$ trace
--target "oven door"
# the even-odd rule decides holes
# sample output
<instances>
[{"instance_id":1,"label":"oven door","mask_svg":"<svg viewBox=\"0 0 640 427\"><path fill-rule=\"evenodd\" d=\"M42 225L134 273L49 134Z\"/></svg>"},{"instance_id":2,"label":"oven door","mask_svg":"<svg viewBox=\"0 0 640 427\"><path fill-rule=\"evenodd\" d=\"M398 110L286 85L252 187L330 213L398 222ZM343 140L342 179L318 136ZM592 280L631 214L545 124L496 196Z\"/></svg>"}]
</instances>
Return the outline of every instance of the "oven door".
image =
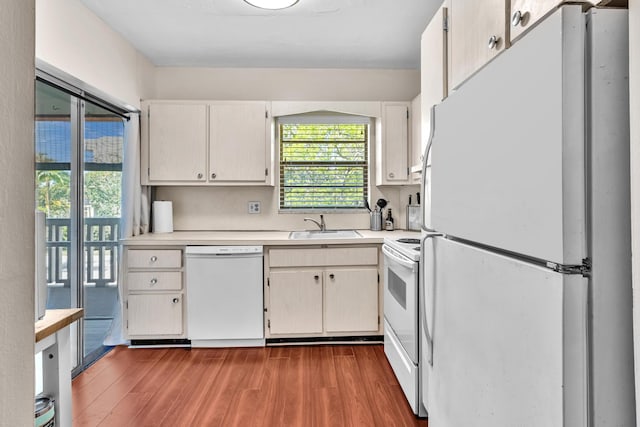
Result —
<instances>
[{"instance_id":1,"label":"oven door","mask_svg":"<svg viewBox=\"0 0 640 427\"><path fill-rule=\"evenodd\" d=\"M383 245L382 249L384 254L384 316L402 346L414 364L418 364L418 335L417 331L418 323L417 319L418 295L418 263L404 256L388 245Z\"/></svg>"}]
</instances>

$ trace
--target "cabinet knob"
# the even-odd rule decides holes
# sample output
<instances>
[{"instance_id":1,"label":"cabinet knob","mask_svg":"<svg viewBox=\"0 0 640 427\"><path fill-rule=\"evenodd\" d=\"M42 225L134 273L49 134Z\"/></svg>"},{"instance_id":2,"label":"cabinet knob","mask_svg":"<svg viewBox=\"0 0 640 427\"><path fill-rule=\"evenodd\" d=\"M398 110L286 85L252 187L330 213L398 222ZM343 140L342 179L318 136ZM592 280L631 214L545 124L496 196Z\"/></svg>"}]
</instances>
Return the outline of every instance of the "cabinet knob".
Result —
<instances>
[{"instance_id":1,"label":"cabinet knob","mask_svg":"<svg viewBox=\"0 0 640 427\"><path fill-rule=\"evenodd\" d=\"M211 178L214 179L217 177L216 173L211 173Z\"/></svg>"},{"instance_id":2,"label":"cabinet knob","mask_svg":"<svg viewBox=\"0 0 640 427\"><path fill-rule=\"evenodd\" d=\"M157 256L152 256L150 259L151 262L156 262L157 260Z\"/></svg>"},{"instance_id":3,"label":"cabinet knob","mask_svg":"<svg viewBox=\"0 0 640 427\"><path fill-rule=\"evenodd\" d=\"M172 301L174 304L178 303L180 301L179 298L173 298Z\"/></svg>"},{"instance_id":4,"label":"cabinet knob","mask_svg":"<svg viewBox=\"0 0 640 427\"><path fill-rule=\"evenodd\" d=\"M157 278L152 278L150 281L150 285L155 285L157 282L158 281Z\"/></svg>"},{"instance_id":5,"label":"cabinet knob","mask_svg":"<svg viewBox=\"0 0 640 427\"><path fill-rule=\"evenodd\" d=\"M333 273L329 275L330 279L332 279L332 281L335 277Z\"/></svg>"},{"instance_id":6,"label":"cabinet knob","mask_svg":"<svg viewBox=\"0 0 640 427\"><path fill-rule=\"evenodd\" d=\"M523 18L521 11L517 10L512 14L511 21L512 26L515 27L519 25L522 21L522 16Z\"/></svg>"},{"instance_id":7,"label":"cabinet knob","mask_svg":"<svg viewBox=\"0 0 640 427\"><path fill-rule=\"evenodd\" d=\"M512 14L511 21L513 27L519 26L517 25L523 26L527 25L530 16L529 12L521 12L519 9Z\"/></svg>"},{"instance_id":8,"label":"cabinet knob","mask_svg":"<svg viewBox=\"0 0 640 427\"><path fill-rule=\"evenodd\" d=\"M203 174L202 173L198 173L197 176L198 179L202 179L203 178Z\"/></svg>"},{"instance_id":9,"label":"cabinet knob","mask_svg":"<svg viewBox=\"0 0 640 427\"><path fill-rule=\"evenodd\" d=\"M319 279L319 275L314 275L314 280L318 281Z\"/></svg>"},{"instance_id":10,"label":"cabinet knob","mask_svg":"<svg viewBox=\"0 0 640 427\"><path fill-rule=\"evenodd\" d=\"M490 37L488 43L488 48L491 49L497 48L498 45L500 41L500 37L494 35Z\"/></svg>"},{"instance_id":11,"label":"cabinet knob","mask_svg":"<svg viewBox=\"0 0 640 427\"><path fill-rule=\"evenodd\" d=\"M389 178L394 178L395 176L396 175L392 172L388 174Z\"/></svg>"}]
</instances>

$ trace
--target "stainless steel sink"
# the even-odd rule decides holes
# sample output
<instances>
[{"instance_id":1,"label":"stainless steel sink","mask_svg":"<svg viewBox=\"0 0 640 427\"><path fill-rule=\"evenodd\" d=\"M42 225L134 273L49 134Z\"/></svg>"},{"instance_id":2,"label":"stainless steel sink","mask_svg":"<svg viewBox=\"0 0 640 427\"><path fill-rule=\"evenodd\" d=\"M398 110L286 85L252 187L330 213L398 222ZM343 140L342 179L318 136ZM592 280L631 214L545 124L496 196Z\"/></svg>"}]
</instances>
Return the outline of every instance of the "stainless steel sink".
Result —
<instances>
[{"instance_id":1,"label":"stainless steel sink","mask_svg":"<svg viewBox=\"0 0 640 427\"><path fill-rule=\"evenodd\" d=\"M289 239L299 240L308 239L336 239L357 238L361 238L362 236L358 231L354 230L327 230L323 231L317 230L313 230L311 231L294 231L289 234Z\"/></svg>"}]
</instances>

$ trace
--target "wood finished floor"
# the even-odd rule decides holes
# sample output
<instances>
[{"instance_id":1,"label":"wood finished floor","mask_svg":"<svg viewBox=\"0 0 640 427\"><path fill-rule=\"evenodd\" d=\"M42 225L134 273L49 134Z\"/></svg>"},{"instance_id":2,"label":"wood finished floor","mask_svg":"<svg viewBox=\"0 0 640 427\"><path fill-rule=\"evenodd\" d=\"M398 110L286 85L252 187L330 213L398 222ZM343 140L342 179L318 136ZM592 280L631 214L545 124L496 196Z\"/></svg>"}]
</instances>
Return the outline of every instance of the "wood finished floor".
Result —
<instances>
[{"instance_id":1,"label":"wood finished floor","mask_svg":"<svg viewBox=\"0 0 640 427\"><path fill-rule=\"evenodd\" d=\"M72 385L74 426L304 426L427 426L427 421L414 416L384 355L382 345L320 345L231 349L135 349L119 346L74 379Z\"/></svg>"}]
</instances>

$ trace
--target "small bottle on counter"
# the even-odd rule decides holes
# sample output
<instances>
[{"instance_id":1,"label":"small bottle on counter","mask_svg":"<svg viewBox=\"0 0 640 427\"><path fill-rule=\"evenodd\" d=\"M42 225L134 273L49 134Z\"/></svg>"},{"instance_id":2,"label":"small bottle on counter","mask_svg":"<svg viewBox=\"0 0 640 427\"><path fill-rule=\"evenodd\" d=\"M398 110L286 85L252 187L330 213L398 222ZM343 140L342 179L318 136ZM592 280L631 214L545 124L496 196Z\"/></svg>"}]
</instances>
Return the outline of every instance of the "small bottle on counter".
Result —
<instances>
[{"instance_id":1,"label":"small bottle on counter","mask_svg":"<svg viewBox=\"0 0 640 427\"><path fill-rule=\"evenodd\" d=\"M385 230L389 231L393 231L394 229L394 220L392 216L392 211L390 207L387 211L387 216L385 222Z\"/></svg>"}]
</instances>

